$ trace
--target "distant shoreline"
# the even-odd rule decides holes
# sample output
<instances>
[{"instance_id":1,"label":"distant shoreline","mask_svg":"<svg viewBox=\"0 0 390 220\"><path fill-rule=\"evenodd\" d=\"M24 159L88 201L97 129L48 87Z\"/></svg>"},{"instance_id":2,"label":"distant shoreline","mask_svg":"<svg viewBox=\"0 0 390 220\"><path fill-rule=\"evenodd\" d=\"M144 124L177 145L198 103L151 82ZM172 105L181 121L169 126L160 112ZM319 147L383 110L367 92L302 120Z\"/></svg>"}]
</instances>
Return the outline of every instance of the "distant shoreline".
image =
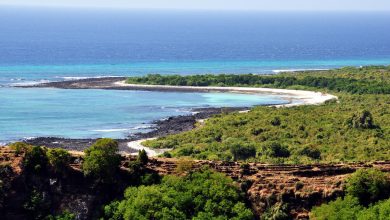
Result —
<instances>
[{"instance_id":1,"label":"distant shoreline","mask_svg":"<svg viewBox=\"0 0 390 220\"><path fill-rule=\"evenodd\" d=\"M126 77L104 77L102 78L92 78L73 80L43 83L34 85L30 85L14 86L21 88L47 88L70 89L95 89L118 90L138 90L149 91L172 92L218 92L256 94L276 95L287 101L287 104L273 105L266 106L285 107L289 107L301 105L318 105L330 100L337 99L336 96L319 92L299 90L278 89L268 88L242 87L216 87L212 86L208 87L182 86L156 85L129 84L125 83ZM202 120L223 112L242 111L247 111L250 107L244 108L200 108L195 110L197 114L171 117L166 120L154 121L155 127L151 132L134 134L135 135L122 139L118 139L120 146L120 151L125 154L131 153L135 153L136 149L129 148L134 145L138 148L142 147L140 143L146 139L155 138L179 133L193 129L198 120ZM97 139L77 139L67 138L45 137L41 137L24 141L34 145L41 145L49 147L60 147L69 150L81 151Z\"/></svg>"},{"instance_id":2,"label":"distant shoreline","mask_svg":"<svg viewBox=\"0 0 390 220\"><path fill-rule=\"evenodd\" d=\"M287 107L301 105L312 105L321 104L328 100L337 99L336 96L319 92L300 90L266 88L248 87L229 87L203 86L181 86L159 85L128 84L124 82L128 77L104 77L100 78L91 78L76 80L61 81L44 83L33 85L28 85L16 86L14 87L29 88L48 88L71 89L95 89L118 90L138 90L149 91L172 92L220 92L241 93L277 95L288 101L288 104L276 105L278 107Z\"/></svg>"}]
</instances>

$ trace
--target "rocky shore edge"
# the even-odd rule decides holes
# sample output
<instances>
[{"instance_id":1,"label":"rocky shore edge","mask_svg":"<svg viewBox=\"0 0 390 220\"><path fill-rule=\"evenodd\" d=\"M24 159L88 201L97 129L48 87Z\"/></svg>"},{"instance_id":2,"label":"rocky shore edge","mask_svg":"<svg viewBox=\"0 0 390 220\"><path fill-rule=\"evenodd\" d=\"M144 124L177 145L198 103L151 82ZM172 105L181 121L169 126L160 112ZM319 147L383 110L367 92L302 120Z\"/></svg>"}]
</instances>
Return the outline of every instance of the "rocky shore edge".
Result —
<instances>
[{"instance_id":1,"label":"rocky shore edge","mask_svg":"<svg viewBox=\"0 0 390 220\"><path fill-rule=\"evenodd\" d=\"M131 154L137 151L128 147L128 142L152 138L156 138L168 135L176 134L194 129L196 123L200 120L206 119L218 114L249 110L249 107L236 107L238 108L229 107L227 108L198 108L192 109L193 114L187 115L173 116L166 119L159 120L152 122L151 132L142 132L131 134L126 138L120 139L116 139L119 144L119 149L122 154ZM22 141L26 143L37 146L45 146L49 148L62 148L71 151L82 151L96 141L96 138L82 139L65 138L57 137L38 137Z\"/></svg>"}]
</instances>

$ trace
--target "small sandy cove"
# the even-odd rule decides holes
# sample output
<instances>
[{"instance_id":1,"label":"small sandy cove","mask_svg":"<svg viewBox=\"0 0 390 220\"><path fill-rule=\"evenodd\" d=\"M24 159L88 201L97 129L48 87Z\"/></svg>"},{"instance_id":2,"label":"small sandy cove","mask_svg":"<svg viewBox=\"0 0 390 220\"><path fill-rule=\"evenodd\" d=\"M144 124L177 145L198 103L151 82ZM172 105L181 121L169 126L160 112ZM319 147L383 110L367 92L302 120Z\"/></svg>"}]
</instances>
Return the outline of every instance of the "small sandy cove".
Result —
<instances>
[{"instance_id":1,"label":"small sandy cove","mask_svg":"<svg viewBox=\"0 0 390 220\"><path fill-rule=\"evenodd\" d=\"M319 92L299 90L282 89L264 88L240 87L206 87L184 86L156 85L151 85L129 84L125 83L125 81L121 81L119 82L115 82L114 85L124 87L139 89L151 90L174 91L189 91L197 92L201 91L208 92L224 92L243 93L275 95L282 97L284 99L289 101L289 104L276 105L276 107L290 107L302 105L318 105L323 103L329 100L338 100L337 96L329 94ZM152 157L157 156L170 149L153 149L146 147L141 144L144 140L136 140L138 141L129 142L128 145L131 149L140 150L144 149L148 155Z\"/></svg>"}]
</instances>

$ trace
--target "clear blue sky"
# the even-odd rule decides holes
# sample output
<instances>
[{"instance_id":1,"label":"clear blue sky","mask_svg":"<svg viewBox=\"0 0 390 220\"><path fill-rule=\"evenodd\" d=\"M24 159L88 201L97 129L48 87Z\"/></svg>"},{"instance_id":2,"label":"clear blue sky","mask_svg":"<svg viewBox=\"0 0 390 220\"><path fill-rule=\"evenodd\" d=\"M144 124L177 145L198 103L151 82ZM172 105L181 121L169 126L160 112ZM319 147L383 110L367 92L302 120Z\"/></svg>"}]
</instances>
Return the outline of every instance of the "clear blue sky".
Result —
<instances>
[{"instance_id":1,"label":"clear blue sky","mask_svg":"<svg viewBox=\"0 0 390 220\"><path fill-rule=\"evenodd\" d=\"M124 8L138 8L161 9L195 9L226 10L332 10L355 11L373 11L377 10L386 11L390 11L390 0L0 0L0 6L4 5L25 6L45 6L68 7L86 7L90 8L97 7Z\"/></svg>"}]
</instances>

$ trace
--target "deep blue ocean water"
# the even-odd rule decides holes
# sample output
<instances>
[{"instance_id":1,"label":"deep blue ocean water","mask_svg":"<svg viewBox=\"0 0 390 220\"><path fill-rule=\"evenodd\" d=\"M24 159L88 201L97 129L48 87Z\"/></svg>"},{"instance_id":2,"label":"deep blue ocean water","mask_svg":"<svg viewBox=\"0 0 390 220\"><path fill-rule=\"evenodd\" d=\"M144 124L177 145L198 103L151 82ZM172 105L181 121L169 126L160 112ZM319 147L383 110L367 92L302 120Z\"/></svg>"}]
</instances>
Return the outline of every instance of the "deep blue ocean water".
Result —
<instances>
[{"instance_id":1,"label":"deep blue ocean water","mask_svg":"<svg viewBox=\"0 0 390 220\"><path fill-rule=\"evenodd\" d=\"M153 120L186 112L190 107L201 106L237 106L284 102L277 97L257 97L233 94L202 94L184 95L177 93L107 91L91 90L86 91L41 89L21 89L9 88L16 83L34 83L44 81L63 80L79 77L134 75L142 75L150 73L173 74L212 73L275 73L281 70L308 69L325 69L346 66L377 65L390 65L390 13L306 12L227 12L205 11L133 11L57 9L51 8L42 9L2 7L0 14L0 141L11 140L34 136L95 137L101 136L120 137Z\"/></svg>"}]
</instances>

